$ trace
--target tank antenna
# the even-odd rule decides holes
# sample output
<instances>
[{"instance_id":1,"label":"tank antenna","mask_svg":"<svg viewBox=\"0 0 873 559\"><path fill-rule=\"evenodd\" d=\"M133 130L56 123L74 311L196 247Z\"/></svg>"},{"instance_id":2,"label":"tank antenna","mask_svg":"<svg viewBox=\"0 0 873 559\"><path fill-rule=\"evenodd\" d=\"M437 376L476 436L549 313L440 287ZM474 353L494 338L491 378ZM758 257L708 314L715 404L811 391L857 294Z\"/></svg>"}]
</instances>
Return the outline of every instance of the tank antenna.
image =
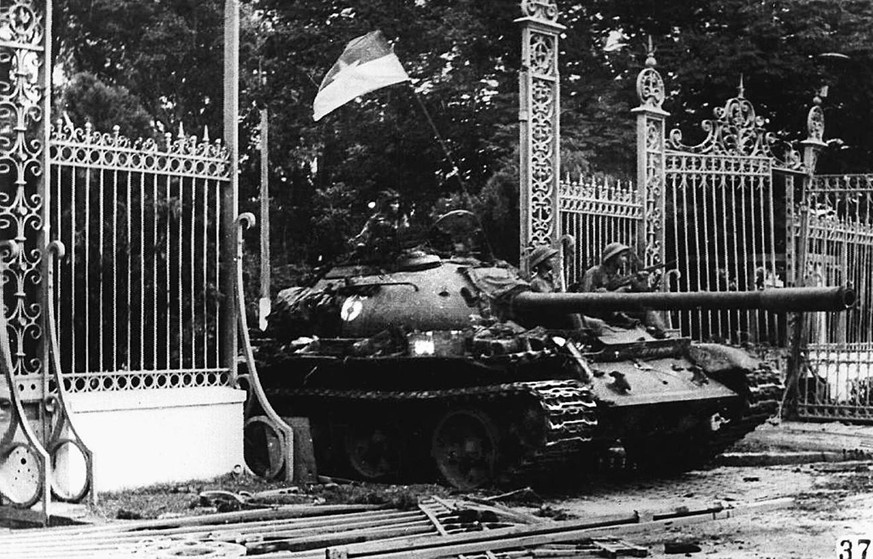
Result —
<instances>
[{"instance_id":1,"label":"tank antenna","mask_svg":"<svg viewBox=\"0 0 873 559\"><path fill-rule=\"evenodd\" d=\"M433 132L435 137L440 145L447 160L451 166L451 172L449 176L453 175L457 176L459 181L466 191L465 183L448 145L440 133L434 122L430 113L426 107L417 91L409 80L407 83L413 95L430 126Z\"/></svg>"},{"instance_id":2,"label":"tank antenna","mask_svg":"<svg viewBox=\"0 0 873 559\"><path fill-rule=\"evenodd\" d=\"M473 209L472 198L465 181L455 161L451 151L448 145L440 133L433 120L429 111L411 81L407 81L408 87L429 124L435 137L442 148L445 157L451 166L451 171L448 176L455 176L459 183L467 203L471 210ZM486 230L477 213L472 212L484 234L486 246L490 257L494 257L493 250Z\"/></svg>"}]
</instances>

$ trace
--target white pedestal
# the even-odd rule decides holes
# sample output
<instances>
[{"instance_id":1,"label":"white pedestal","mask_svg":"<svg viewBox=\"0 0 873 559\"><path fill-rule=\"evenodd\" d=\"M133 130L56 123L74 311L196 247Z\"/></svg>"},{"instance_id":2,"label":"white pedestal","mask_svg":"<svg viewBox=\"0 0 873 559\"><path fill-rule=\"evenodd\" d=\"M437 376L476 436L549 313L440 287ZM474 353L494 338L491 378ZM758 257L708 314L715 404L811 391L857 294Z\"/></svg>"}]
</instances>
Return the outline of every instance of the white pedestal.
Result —
<instances>
[{"instance_id":1,"label":"white pedestal","mask_svg":"<svg viewBox=\"0 0 873 559\"><path fill-rule=\"evenodd\" d=\"M74 426L94 455L94 489L99 492L198 479L207 479L225 474L244 464L243 451L244 391L225 387L80 393L70 394L67 402Z\"/></svg>"}]
</instances>

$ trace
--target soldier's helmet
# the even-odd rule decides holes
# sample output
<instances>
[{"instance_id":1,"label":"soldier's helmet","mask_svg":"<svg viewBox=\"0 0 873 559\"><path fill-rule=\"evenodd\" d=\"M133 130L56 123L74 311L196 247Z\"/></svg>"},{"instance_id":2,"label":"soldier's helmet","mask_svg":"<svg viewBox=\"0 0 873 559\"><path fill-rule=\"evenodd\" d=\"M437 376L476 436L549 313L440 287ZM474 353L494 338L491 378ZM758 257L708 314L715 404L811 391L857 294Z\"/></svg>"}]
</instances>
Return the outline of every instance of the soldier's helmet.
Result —
<instances>
[{"instance_id":1,"label":"soldier's helmet","mask_svg":"<svg viewBox=\"0 0 873 559\"><path fill-rule=\"evenodd\" d=\"M630 251L630 247L619 242L614 242L607 245L604 249L602 257L602 263L607 263L611 259L621 254L626 251Z\"/></svg>"},{"instance_id":2,"label":"soldier's helmet","mask_svg":"<svg viewBox=\"0 0 873 559\"><path fill-rule=\"evenodd\" d=\"M529 266L531 270L535 269L542 263L548 259L558 254L558 250L545 245L540 245L531 252L529 258Z\"/></svg>"}]
</instances>

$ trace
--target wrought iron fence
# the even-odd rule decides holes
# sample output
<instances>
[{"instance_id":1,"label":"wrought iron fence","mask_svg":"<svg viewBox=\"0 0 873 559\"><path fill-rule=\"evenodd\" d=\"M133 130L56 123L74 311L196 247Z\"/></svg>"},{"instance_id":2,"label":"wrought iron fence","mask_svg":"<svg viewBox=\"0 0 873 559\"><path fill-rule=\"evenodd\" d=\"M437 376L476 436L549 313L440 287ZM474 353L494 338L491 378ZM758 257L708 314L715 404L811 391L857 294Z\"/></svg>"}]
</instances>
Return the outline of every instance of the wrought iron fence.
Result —
<instances>
[{"instance_id":1,"label":"wrought iron fence","mask_svg":"<svg viewBox=\"0 0 873 559\"><path fill-rule=\"evenodd\" d=\"M806 284L811 285L839 285L851 283L856 290L857 304L844 314L815 313L810 316L807 327L807 351L808 369L801 380L798 416L812 418L844 418L873 420L873 372L870 367L873 354L873 175L822 175L814 178L807 192L807 228L804 240L799 224L795 226L795 234L801 243L806 242Z\"/></svg>"},{"instance_id":2,"label":"wrought iron fence","mask_svg":"<svg viewBox=\"0 0 873 559\"><path fill-rule=\"evenodd\" d=\"M641 103L637 108L638 180L646 197L642 222L645 228L638 251L644 254L647 265L669 262L676 268L662 288L672 291L723 291L777 288L792 282L790 244L785 210L795 187L795 177L805 178L808 169L799 152L764 129L764 119L757 116L754 105L745 97L741 80L738 94L713 110L713 118L700 122L703 138L697 144L684 143L682 132L676 129L666 134L666 112L661 108L667 93L651 53L637 79L637 90ZM765 311L700 310L668 313L671 325L690 337L738 343L757 342L784 343L786 330L784 318ZM808 119L810 138L821 136L820 108L814 107Z\"/></svg>"},{"instance_id":3,"label":"wrought iron fence","mask_svg":"<svg viewBox=\"0 0 873 559\"><path fill-rule=\"evenodd\" d=\"M90 391L223 385L229 382L229 370L221 366L218 337L221 297L219 278L220 254L220 204L222 190L229 185L228 155L219 143L193 137L167 135L161 144L152 140L131 140L118 134L77 128L69 121L57 123L51 132L50 149L52 205L48 217L52 239L64 242L69 251L55 270L61 363L71 391Z\"/></svg>"},{"instance_id":4,"label":"wrought iron fence","mask_svg":"<svg viewBox=\"0 0 873 559\"><path fill-rule=\"evenodd\" d=\"M560 183L559 198L561 236L569 236L573 241L572 255L565 255L565 267L568 286L580 281L582 273L589 267L599 263L603 247L608 243L618 241L630 246L635 245L642 222L643 210L641 197L636 186L632 181L613 179L607 176L580 176L574 179L568 176Z\"/></svg>"},{"instance_id":5,"label":"wrought iron fence","mask_svg":"<svg viewBox=\"0 0 873 559\"><path fill-rule=\"evenodd\" d=\"M744 291L785 286L786 281L784 253L785 230L777 227L776 214L782 212L784 192L774 177L774 161L770 155L731 152L718 142L710 146L687 147L676 141L666 153L666 176L664 239L666 260L674 260L681 273L673 276L669 289L676 291ZM762 311L700 310L673 313L674 326L698 339L716 339L734 342L759 341L779 342L784 334L776 316ZM720 127L727 123L717 122L713 126Z\"/></svg>"}]
</instances>

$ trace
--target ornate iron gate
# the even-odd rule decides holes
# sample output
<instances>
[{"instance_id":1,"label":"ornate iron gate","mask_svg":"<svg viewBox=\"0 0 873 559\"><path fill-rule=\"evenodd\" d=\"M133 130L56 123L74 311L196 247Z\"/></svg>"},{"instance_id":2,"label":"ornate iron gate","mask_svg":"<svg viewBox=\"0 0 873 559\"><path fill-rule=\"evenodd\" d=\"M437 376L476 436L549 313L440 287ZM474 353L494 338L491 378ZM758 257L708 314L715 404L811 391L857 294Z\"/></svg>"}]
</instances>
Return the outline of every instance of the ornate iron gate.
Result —
<instances>
[{"instance_id":1,"label":"ornate iron gate","mask_svg":"<svg viewBox=\"0 0 873 559\"><path fill-rule=\"evenodd\" d=\"M800 250L805 251L805 280L808 285L840 285L851 283L856 290L857 304L847 312L838 314L812 313L806 324L806 367L799 380L796 412L799 417L814 419L843 419L873 421L873 372L871 368L873 353L873 175L815 176L806 193L805 208L797 204L794 232ZM806 228L800 227L805 216Z\"/></svg>"},{"instance_id":2,"label":"ornate iron gate","mask_svg":"<svg viewBox=\"0 0 873 559\"><path fill-rule=\"evenodd\" d=\"M63 253L63 245L49 242L46 214L51 202L46 186L50 100L46 92L50 91L51 3L20 0L0 8L0 177L0 298L3 304L0 314L0 496L5 507L0 507L0 515L28 521L46 521L51 497L63 500L81 500L90 490L92 457L70 422L65 402L61 370L57 361L54 315L43 303L52 298L54 285L50 262ZM75 462L78 476L59 474Z\"/></svg>"},{"instance_id":3,"label":"ornate iron gate","mask_svg":"<svg viewBox=\"0 0 873 559\"><path fill-rule=\"evenodd\" d=\"M189 137L167 138L165 147L150 141L138 142L61 123L52 131L49 122L51 79L51 1L20 0L0 8L0 263L2 311L0 315L0 498L0 516L46 522L51 498L77 501L92 493L92 455L80 439L66 411L65 397L69 392L114 391L236 384L236 330L239 265L236 166L238 86L238 0L227 0L225 39L225 145ZM71 465L85 479L70 479ZM247 384L258 382L253 370ZM283 430L283 445L291 437Z\"/></svg>"},{"instance_id":4,"label":"ornate iron gate","mask_svg":"<svg viewBox=\"0 0 873 559\"><path fill-rule=\"evenodd\" d=\"M630 246L635 246L641 228L643 212L642 198L636 185L629 181L610 180L606 177L580 177L575 181L567 177L560 185L559 208L561 237L572 239L571 250L564 254L564 267L568 285L581 281L581 275L588 267L599 263L603 247L610 242L618 241Z\"/></svg>"},{"instance_id":5,"label":"ornate iron gate","mask_svg":"<svg viewBox=\"0 0 873 559\"><path fill-rule=\"evenodd\" d=\"M69 373L66 389L76 392L229 385L232 381L229 368L220 359L218 335L221 309L220 264L221 195L230 184L228 156L220 144L180 134L175 138L167 134L163 146L152 140L134 142L122 136L74 127L70 121L55 127L51 139L51 204L49 222L54 237L69 247L68 255L57 266L58 297L55 303L60 326L61 367Z\"/></svg>"},{"instance_id":6,"label":"ornate iron gate","mask_svg":"<svg viewBox=\"0 0 873 559\"><path fill-rule=\"evenodd\" d=\"M49 499L51 482L48 467L51 459L43 420L48 391L40 299L44 276L42 270L44 243L38 236L43 216L42 178L45 168L48 102L43 93L48 82L46 55L49 49L50 14L40 4L26 1L5 5L0 10L0 87L0 232L2 239L2 312L0 318L0 463L0 491L5 501L24 509L41 500L44 514Z\"/></svg>"},{"instance_id":7,"label":"ornate iron gate","mask_svg":"<svg viewBox=\"0 0 873 559\"><path fill-rule=\"evenodd\" d=\"M646 196L642 256L647 265L674 261L678 273L662 288L674 291L720 291L776 288L794 283L793 256L785 211L797 185L802 187L815 158L803 156L790 145L777 142L774 135L766 131L751 102L745 98L741 80L738 95L714 110L714 119L702 121L703 139L695 145L686 145L679 129L665 135L664 85L651 54L636 84L642 105L635 110L638 115L638 176ZM735 343L754 342L785 343L785 319L767 311L686 311L669 313L673 327L697 339L711 339ZM821 140L820 107L814 106L810 114L809 139L803 144L817 148Z\"/></svg>"}]
</instances>

